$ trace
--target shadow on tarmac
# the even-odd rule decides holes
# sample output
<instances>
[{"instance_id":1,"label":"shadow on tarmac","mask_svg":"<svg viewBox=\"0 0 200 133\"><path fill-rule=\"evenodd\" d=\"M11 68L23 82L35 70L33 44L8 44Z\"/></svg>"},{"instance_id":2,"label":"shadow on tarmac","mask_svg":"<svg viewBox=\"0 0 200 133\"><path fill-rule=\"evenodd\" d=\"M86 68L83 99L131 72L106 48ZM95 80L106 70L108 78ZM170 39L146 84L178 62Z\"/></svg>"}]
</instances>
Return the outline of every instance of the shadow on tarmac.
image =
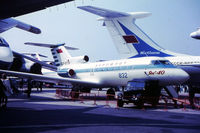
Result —
<instances>
[{"instance_id":1,"label":"shadow on tarmac","mask_svg":"<svg viewBox=\"0 0 200 133\"><path fill-rule=\"evenodd\" d=\"M179 130L188 131L200 131L200 124L191 124L185 123L182 114L178 117L175 115L171 116L170 120L162 119L158 120L153 118L152 119L148 118L140 117L141 113L135 116L130 117L117 115L116 116L107 114L103 114L87 113L101 107L93 107L78 109L65 109L43 110L34 110L27 108L14 108L10 107L5 111L0 111L0 131L9 132L27 132L32 133L50 131L55 130L59 131L64 129L66 130L72 128L76 128L76 129L84 127L84 128L88 127L92 127L97 129L96 133L97 132L101 131L109 131L111 127L120 127L126 129L126 127L132 127L147 128L145 127L164 129L169 129L173 131ZM182 122L172 121L171 119L182 119ZM105 129L100 128L105 126ZM124 111L122 110L119 112L121 113ZM116 110L115 108L111 110ZM104 111L106 110L104 107ZM176 116L177 118L173 118Z\"/></svg>"},{"instance_id":2,"label":"shadow on tarmac","mask_svg":"<svg viewBox=\"0 0 200 133\"><path fill-rule=\"evenodd\" d=\"M75 106L59 105L35 104L30 102L52 102L67 101L65 100L47 98L36 96L32 96L29 100L24 96L22 96L20 101L11 101L9 102L7 110L0 110L0 132L4 133L5 132L21 132L19 133L26 132L32 133L43 132L74 132L78 133L91 132L99 133L108 132L116 132L120 133L129 132L137 132L152 133L156 132L167 133L171 133L178 132L185 133L189 132L194 133L198 133L200 130L200 115L192 115L178 113L162 112L157 111L145 110L138 109L131 107L134 109L124 108L117 109L113 108L105 108L105 106L88 107L80 106Z\"/></svg>"}]
</instances>

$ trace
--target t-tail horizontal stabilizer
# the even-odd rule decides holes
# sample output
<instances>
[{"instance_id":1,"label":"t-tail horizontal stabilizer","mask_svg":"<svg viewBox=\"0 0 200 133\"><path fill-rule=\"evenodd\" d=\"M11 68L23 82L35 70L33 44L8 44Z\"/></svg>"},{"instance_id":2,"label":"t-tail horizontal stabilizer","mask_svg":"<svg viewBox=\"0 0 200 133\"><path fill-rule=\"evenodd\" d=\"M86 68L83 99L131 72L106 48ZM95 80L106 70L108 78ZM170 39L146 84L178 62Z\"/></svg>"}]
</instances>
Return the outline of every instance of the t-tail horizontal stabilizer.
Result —
<instances>
[{"instance_id":1,"label":"t-tail horizontal stabilizer","mask_svg":"<svg viewBox=\"0 0 200 133\"><path fill-rule=\"evenodd\" d=\"M64 46L67 50L80 50L77 48L73 47L65 46L65 43L57 44L51 44L37 43L27 42L24 44L28 45L37 46L51 48L55 48L60 46Z\"/></svg>"},{"instance_id":2,"label":"t-tail horizontal stabilizer","mask_svg":"<svg viewBox=\"0 0 200 133\"><path fill-rule=\"evenodd\" d=\"M29 45L44 47L51 48L51 52L54 59L55 65L58 67L68 64L70 58L72 58L68 51L66 50L78 50L78 48L71 47L65 46L65 43L61 44L50 44L36 43L28 42L24 44Z\"/></svg>"},{"instance_id":3,"label":"t-tail horizontal stabilizer","mask_svg":"<svg viewBox=\"0 0 200 133\"><path fill-rule=\"evenodd\" d=\"M168 56L172 56L174 53L168 51L162 48L158 45L149 37L135 24L135 20L137 19L146 17L151 15L151 13L147 12L137 12L125 13L101 8L89 6L81 6L80 9L84 10L97 15L103 17L97 20L103 20L104 22L103 26L106 26L118 51L119 55L120 54L121 58L132 58L136 57L155 56L164 57Z\"/></svg>"},{"instance_id":4,"label":"t-tail horizontal stabilizer","mask_svg":"<svg viewBox=\"0 0 200 133\"><path fill-rule=\"evenodd\" d=\"M96 7L90 6L79 6L81 7L77 7L81 9L97 15L105 18L113 18L126 17L133 16L131 17L137 19L147 17L151 15L151 13L147 12L138 12L126 13L115 11L110 10Z\"/></svg>"}]
</instances>

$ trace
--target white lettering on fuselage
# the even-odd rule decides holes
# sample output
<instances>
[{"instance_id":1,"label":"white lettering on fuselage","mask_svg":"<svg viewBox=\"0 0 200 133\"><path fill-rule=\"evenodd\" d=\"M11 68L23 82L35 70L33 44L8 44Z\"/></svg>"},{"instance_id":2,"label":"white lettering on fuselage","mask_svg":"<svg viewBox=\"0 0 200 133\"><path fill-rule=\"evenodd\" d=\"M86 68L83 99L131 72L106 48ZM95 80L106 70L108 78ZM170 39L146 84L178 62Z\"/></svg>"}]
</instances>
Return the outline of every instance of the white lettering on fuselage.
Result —
<instances>
[{"instance_id":1,"label":"white lettering on fuselage","mask_svg":"<svg viewBox=\"0 0 200 133\"><path fill-rule=\"evenodd\" d=\"M160 54L159 50L158 52L146 51L148 52L144 51L141 51L140 54L147 55Z\"/></svg>"}]
</instances>

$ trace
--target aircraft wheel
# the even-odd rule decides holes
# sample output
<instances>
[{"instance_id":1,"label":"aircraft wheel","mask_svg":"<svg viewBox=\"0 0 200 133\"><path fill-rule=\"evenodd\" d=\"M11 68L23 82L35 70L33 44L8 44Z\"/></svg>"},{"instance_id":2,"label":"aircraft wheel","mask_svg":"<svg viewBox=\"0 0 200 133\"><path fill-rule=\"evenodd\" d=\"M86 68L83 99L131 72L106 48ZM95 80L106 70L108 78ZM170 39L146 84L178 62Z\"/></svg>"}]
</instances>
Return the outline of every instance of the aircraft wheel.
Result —
<instances>
[{"instance_id":1,"label":"aircraft wheel","mask_svg":"<svg viewBox=\"0 0 200 133\"><path fill-rule=\"evenodd\" d=\"M80 95L79 91L75 91L73 90L72 89L71 94L72 99L76 99L79 98L79 93Z\"/></svg>"},{"instance_id":2,"label":"aircraft wheel","mask_svg":"<svg viewBox=\"0 0 200 133\"><path fill-rule=\"evenodd\" d=\"M119 107L123 107L124 103L120 98L118 101L117 99L117 106Z\"/></svg>"},{"instance_id":3,"label":"aircraft wheel","mask_svg":"<svg viewBox=\"0 0 200 133\"><path fill-rule=\"evenodd\" d=\"M139 98L141 99L137 99L139 100L135 102L134 105L135 105L139 108L142 108L144 106L144 102L143 99Z\"/></svg>"},{"instance_id":4,"label":"aircraft wheel","mask_svg":"<svg viewBox=\"0 0 200 133\"><path fill-rule=\"evenodd\" d=\"M156 107L158 105L159 101L159 97L154 97L156 98L153 98L151 103L152 105L152 107Z\"/></svg>"},{"instance_id":5,"label":"aircraft wheel","mask_svg":"<svg viewBox=\"0 0 200 133\"><path fill-rule=\"evenodd\" d=\"M114 98L115 100L115 93L114 89L110 88L112 89L108 89L107 92L107 99L113 100Z\"/></svg>"}]
</instances>

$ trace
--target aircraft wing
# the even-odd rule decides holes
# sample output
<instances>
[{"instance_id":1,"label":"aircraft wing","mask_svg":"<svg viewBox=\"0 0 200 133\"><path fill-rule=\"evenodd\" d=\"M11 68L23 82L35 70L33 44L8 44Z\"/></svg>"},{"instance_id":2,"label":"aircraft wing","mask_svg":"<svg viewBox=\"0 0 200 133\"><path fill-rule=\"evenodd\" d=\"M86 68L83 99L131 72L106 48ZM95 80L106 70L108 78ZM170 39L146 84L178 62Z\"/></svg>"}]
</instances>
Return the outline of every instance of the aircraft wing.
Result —
<instances>
[{"instance_id":1,"label":"aircraft wing","mask_svg":"<svg viewBox=\"0 0 200 133\"><path fill-rule=\"evenodd\" d=\"M9 17L14 17L26 14L37 11L48 8L49 7L60 4L72 1L75 1L73 0L0 0L0 19L11 18Z\"/></svg>"},{"instance_id":2,"label":"aircraft wing","mask_svg":"<svg viewBox=\"0 0 200 133\"><path fill-rule=\"evenodd\" d=\"M1 74L3 73L9 76L13 76L23 78L31 79L37 81L52 83L57 83L66 85L71 84L78 84L84 86L84 85L87 86L97 86L99 85L98 81L84 81L79 79L67 78L63 78L59 76L48 76L36 74L27 73L23 72L18 72L6 70L1 70L0 68L0 72Z\"/></svg>"},{"instance_id":3,"label":"aircraft wing","mask_svg":"<svg viewBox=\"0 0 200 133\"><path fill-rule=\"evenodd\" d=\"M4 32L14 27L30 32L36 34L40 34L41 32L42 31L38 28L28 24L22 22L12 18L7 18L9 19L0 19L0 33Z\"/></svg>"},{"instance_id":4,"label":"aircraft wing","mask_svg":"<svg viewBox=\"0 0 200 133\"><path fill-rule=\"evenodd\" d=\"M48 64L42 61L40 61L38 60L23 54L21 54L17 52L13 51L13 55L16 57L24 58L39 64L44 68L54 71L57 71L57 67L53 65Z\"/></svg>"}]
</instances>

